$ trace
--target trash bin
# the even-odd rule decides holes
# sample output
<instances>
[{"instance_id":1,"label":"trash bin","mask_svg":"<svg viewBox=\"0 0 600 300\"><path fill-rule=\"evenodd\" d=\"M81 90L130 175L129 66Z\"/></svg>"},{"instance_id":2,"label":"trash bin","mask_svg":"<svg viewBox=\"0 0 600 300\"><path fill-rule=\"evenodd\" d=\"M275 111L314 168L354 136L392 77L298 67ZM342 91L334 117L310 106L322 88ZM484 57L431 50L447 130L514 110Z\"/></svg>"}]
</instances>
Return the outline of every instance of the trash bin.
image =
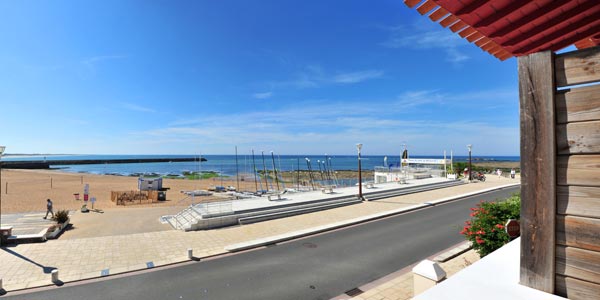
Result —
<instances>
[{"instance_id":1,"label":"trash bin","mask_svg":"<svg viewBox=\"0 0 600 300\"><path fill-rule=\"evenodd\" d=\"M166 201L166 192L164 191L159 191L158 194L157 200L160 201Z\"/></svg>"}]
</instances>

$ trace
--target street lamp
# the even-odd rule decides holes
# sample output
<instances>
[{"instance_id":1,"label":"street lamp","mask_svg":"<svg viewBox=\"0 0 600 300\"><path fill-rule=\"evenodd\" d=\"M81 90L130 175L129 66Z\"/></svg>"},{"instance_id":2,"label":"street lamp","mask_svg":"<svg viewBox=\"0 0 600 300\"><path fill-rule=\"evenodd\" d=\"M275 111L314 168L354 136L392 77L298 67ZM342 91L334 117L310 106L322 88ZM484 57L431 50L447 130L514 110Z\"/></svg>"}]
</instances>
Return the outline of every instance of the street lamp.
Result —
<instances>
[{"instance_id":1,"label":"street lamp","mask_svg":"<svg viewBox=\"0 0 600 300\"><path fill-rule=\"evenodd\" d=\"M362 189L362 183L361 164L361 151L362 145L361 143L357 143L356 146L358 153L358 175L359 195L359 199L363 200Z\"/></svg>"},{"instance_id":2,"label":"street lamp","mask_svg":"<svg viewBox=\"0 0 600 300\"><path fill-rule=\"evenodd\" d=\"M473 145L469 144L467 146L469 153L469 181L473 180L472 179L472 169L471 156L472 146Z\"/></svg>"},{"instance_id":3,"label":"street lamp","mask_svg":"<svg viewBox=\"0 0 600 300\"><path fill-rule=\"evenodd\" d=\"M2 226L1 225L2 224L1 217L2 213L1 209L2 191L1 186L2 188L1 182L2 182L1 178L2 170L2 164L1 159L3 154L6 147L4 146L0 146L0 228L0 230ZM0 246L1 244L1 238L0 240Z\"/></svg>"}]
</instances>

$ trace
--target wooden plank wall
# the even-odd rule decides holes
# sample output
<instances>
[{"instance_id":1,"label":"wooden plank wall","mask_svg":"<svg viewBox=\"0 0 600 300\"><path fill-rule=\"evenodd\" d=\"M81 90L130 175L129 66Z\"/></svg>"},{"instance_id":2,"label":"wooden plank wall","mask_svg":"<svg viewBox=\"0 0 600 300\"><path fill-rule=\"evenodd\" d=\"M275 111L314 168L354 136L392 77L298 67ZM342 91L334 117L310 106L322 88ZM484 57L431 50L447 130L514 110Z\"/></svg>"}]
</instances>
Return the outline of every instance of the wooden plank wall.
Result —
<instances>
[{"instance_id":1,"label":"wooden plank wall","mask_svg":"<svg viewBox=\"0 0 600 300\"><path fill-rule=\"evenodd\" d=\"M555 92L556 110L556 204L555 237L556 241L555 254L555 293L573 300L582 299L598 299L600 294L600 46L583 50L556 55L554 62L556 86ZM582 84L593 84L585 86L566 87Z\"/></svg>"}]
</instances>

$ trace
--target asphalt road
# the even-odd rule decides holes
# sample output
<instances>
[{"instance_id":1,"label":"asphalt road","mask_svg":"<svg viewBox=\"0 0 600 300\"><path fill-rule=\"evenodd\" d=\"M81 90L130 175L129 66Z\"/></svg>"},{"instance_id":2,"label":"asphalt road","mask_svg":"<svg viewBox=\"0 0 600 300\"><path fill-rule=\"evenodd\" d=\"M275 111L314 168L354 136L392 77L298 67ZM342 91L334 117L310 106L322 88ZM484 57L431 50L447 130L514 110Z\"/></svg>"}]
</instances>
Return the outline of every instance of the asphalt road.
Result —
<instances>
[{"instance_id":1,"label":"asphalt road","mask_svg":"<svg viewBox=\"0 0 600 300\"><path fill-rule=\"evenodd\" d=\"M481 200L503 199L518 191L516 187L465 198L461 200L319 235L284 243L253 251L146 273L77 285L67 284L62 287L32 293L15 295L7 294L6 299L187 299L329 299L410 265L464 240L459 233L464 221L469 218L470 208Z\"/></svg>"}]
</instances>

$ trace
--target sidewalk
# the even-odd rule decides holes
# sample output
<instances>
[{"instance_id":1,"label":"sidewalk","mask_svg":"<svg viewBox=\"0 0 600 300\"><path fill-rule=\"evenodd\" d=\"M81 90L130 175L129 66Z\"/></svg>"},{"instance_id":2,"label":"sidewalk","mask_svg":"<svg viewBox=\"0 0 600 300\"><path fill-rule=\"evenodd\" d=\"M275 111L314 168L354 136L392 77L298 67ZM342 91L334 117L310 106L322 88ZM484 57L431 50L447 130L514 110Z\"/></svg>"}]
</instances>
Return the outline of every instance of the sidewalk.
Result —
<instances>
[{"instance_id":1,"label":"sidewalk","mask_svg":"<svg viewBox=\"0 0 600 300\"><path fill-rule=\"evenodd\" d=\"M187 232L172 230L121 235L52 240L45 243L10 246L0 248L0 278L3 282L3 288L8 292L21 289L52 285L50 271L58 268L60 281L68 282L98 277L104 274L112 275L125 272L147 269L149 264L158 266L187 261L187 248L193 249L194 257L199 258L227 253L226 247L231 245L326 225L384 212L413 206L422 203L517 183L518 181L505 178L494 178L490 177L487 181L396 197L323 211L252 224L203 231ZM482 200L494 200L483 197ZM76 229L78 224L72 224Z\"/></svg>"},{"instance_id":2,"label":"sidewalk","mask_svg":"<svg viewBox=\"0 0 600 300\"><path fill-rule=\"evenodd\" d=\"M413 274L411 270L412 266L385 277L373 284L369 284L365 287L360 288L365 292L353 297L349 297L346 299L359 300L405 300L412 299L414 295L413 286ZM462 254L445 262L439 264L442 269L446 272L448 278L480 259L478 254L474 250L470 250Z\"/></svg>"}]
</instances>

